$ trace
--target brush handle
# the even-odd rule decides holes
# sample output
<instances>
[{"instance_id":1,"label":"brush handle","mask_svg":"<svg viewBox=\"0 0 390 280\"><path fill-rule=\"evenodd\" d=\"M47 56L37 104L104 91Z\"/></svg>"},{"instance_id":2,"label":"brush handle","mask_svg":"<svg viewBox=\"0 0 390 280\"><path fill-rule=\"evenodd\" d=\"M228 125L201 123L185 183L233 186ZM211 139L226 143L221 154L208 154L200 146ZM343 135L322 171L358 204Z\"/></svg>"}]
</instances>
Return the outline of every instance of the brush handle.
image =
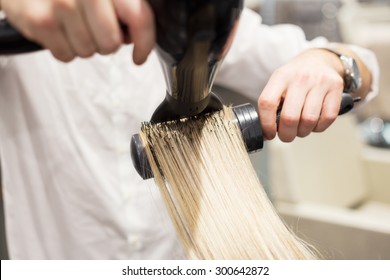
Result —
<instances>
[{"instance_id":1,"label":"brush handle","mask_svg":"<svg viewBox=\"0 0 390 280\"><path fill-rule=\"evenodd\" d=\"M359 99L361 98L353 98L350 94L346 93L343 93L342 96L341 104L340 105L339 116L344 114L348 112L353 109L355 103L361 100ZM284 104L281 104L277 111L276 121L277 125L279 125L281 113L283 105Z\"/></svg>"}]
</instances>

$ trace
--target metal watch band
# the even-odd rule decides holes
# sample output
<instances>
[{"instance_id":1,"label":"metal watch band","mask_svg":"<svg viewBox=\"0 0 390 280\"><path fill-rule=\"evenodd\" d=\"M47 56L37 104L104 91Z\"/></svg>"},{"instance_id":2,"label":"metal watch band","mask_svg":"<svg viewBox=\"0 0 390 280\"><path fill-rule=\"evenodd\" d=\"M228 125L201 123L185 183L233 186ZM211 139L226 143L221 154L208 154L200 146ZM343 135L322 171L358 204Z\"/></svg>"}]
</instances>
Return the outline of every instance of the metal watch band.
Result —
<instances>
[{"instance_id":1,"label":"metal watch band","mask_svg":"<svg viewBox=\"0 0 390 280\"><path fill-rule=\"evenodd\" d=\"M360 88L361 84L361 78L359 70L356 62L354 58L343 54L339 52L332 49L326 48L324 48L324 49L333 53L338 56L342 63L343 63L344 69L344 92L347 93L351 93L355 92Z\"/></svg>"}]
</instances>

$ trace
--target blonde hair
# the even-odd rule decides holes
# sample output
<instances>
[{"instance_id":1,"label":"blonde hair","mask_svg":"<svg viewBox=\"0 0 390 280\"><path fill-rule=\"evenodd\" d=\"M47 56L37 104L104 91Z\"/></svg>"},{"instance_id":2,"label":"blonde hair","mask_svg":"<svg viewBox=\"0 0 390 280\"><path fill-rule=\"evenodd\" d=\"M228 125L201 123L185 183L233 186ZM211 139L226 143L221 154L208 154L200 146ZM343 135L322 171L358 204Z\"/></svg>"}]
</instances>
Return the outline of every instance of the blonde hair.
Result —
<instances>
[{"instance_id":1,"label":"blonde hair","mask_svg":"<svg viewBox=\"0 0 390 280\"><path fill-rule=\"evenodd\" d=\"M141 134L156 182L188 258L193 259L314 259L314 255L305 244L292 234L277 215L262 186L252 166L231 108L226 108L215 113L194 118L156 124L143 124Z\"/></svg>"}]
</instances>

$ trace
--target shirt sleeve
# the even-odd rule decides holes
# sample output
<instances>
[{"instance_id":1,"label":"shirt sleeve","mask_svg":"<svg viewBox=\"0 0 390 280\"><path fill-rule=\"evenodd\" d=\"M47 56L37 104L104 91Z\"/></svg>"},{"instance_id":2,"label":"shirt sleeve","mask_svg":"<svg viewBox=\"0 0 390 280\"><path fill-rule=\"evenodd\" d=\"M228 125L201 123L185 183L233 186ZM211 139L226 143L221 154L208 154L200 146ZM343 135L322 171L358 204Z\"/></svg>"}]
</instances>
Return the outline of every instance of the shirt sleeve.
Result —
<instances>
[{"instance_id":1,"label":"shirt sleeve","mask_svg":"<svg viewBox=\"0 0 390 280\"><path fill-rule=\"evenodd\" d=\"M244 9L240 21L236 36L228 53L216 78L216 84L225 87L241 94L253 100L256 100L272 74L277 68L285 64L304 50L312 48L326 47L329 43L327 39L323 37L318 37L310 41L307 40L302 29L296 25L286 24L268 26L261 23L261 17L256 13L248 9ZM371 99L378 93L379 67L374 53L366 49L354 46L350 47L361 59L372 73L373 78L371 89L373 90L367 95L366 101Z\"/></svg>"}]
</instances>

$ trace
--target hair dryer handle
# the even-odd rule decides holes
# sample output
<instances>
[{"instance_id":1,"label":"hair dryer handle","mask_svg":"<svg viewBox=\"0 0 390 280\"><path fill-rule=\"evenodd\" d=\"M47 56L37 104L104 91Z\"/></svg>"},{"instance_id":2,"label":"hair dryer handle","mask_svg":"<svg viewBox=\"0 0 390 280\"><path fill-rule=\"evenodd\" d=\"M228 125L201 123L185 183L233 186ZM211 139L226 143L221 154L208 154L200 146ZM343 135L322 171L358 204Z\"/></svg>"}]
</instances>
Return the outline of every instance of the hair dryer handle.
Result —
<instances>
[{"instance_id":1,"label":"hair dryer handle","mask_svg":"<svg viewBox=\"0 0 390 280\"><path fill-rule=\"evenodd\" d=\"M42 49L42 46L31 41L30 41L24 37L17 31L5 20L0 20L0 55L8 55L24 53L40 50Z\"/></svg>"}]
</instances>

